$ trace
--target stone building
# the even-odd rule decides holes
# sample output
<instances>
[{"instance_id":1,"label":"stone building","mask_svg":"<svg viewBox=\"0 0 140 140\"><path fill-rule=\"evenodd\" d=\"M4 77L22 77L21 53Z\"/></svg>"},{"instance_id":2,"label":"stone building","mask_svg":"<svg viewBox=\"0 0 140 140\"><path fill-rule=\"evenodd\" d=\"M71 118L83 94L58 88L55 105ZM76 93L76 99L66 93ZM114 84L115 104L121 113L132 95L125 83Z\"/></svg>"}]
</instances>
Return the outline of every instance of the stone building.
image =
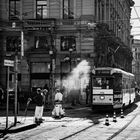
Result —
<instances>
[{"instance_id":1,"label":"stone building","mask_svg":"<svg viewBox=\"0 0 140 140\"><path fill-rule=\"evenodd\" d=\"M15 80L18 80L18 87L25 96L29 96L30 92L37 87L43 87L46 83L50 88L52 92L58 79L61 81L79 62L83 60L87 60L92 69L94 66L96 60L95 41L96 32L95 29L98 24L103 23L108 26L109 31L113 32L114 36L120 39L124 44L128 48L130 48L130 19L131 7L135 3L131 0L0 0L0 46L0 63L1 67L0 72L0 82L6 89L7 81L7 67L3 65L4 59L9 60L13 60L18 57L17 67L10 67L9 82L10 89L11 88L15 87ZM119 48L114 48L114 53ZM125 70L125 65L121 65Z\"/></svg>"},{"instance_id":2,"label":"stone building","mask_svg":"<svg viewBox=\"0 0 140 140\"><path fill-rule=\"evenodd\" d=\"M134 39L132 47L133 57L134 58L132 62L132 72L135 76L135 79L139 87L140 87L140 40L136 39Z\"/></svg>"}]
</instances>

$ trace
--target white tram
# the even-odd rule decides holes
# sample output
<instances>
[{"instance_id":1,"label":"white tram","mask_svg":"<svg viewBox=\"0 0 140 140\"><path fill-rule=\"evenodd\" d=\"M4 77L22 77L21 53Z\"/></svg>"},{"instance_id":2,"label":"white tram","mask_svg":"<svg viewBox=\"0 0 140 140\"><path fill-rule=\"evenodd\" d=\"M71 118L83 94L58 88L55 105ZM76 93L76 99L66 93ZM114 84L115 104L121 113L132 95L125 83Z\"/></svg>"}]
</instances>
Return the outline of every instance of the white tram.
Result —
<instances>
[{"instance_id":1,"label":"white tram","mask_svg":"<svg viewBox=\"0 0 140 140\"><path fill-rule=\"evenodd\" d=\"M101 68L96 68L92 70L92 80L91 78L92 84L92 109L95 109L103 107L105 110L107 107L111 107L112 109L116 109L124 107L134 102L135 100L135 88L134 75L117 68L103 67Z\"/></svg>"}]
</instances>

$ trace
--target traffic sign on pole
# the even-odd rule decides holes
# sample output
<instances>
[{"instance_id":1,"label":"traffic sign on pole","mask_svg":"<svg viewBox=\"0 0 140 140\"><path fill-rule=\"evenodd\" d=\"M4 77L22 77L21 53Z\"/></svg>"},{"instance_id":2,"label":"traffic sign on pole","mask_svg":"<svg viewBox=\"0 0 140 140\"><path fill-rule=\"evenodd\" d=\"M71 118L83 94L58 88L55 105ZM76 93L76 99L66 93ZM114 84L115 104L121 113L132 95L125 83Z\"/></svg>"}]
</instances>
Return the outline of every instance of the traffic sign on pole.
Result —
<instances>
[{"instance_id":1,"label":"traffic sign on pole","mask_svg":"<svg viewBox=\"0 0 140 140\"><path fill-rule=\"evenodd\" d=\"M14 67L14 61L13 60L9 60L5 59L4 62L4 66Z\"/></svg>"}]
</instances>

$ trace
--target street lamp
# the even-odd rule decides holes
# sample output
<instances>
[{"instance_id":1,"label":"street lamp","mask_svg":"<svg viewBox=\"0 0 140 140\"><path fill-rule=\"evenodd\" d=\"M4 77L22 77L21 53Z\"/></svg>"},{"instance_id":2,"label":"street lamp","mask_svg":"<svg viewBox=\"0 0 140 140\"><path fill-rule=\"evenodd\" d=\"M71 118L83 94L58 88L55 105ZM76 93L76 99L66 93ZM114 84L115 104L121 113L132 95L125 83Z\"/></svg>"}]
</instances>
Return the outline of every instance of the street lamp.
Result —
<instances>
[{"instance_id":1,"label":"street lamp","mask_svg":"<svg viewBox=\"0 0 140 140\"><path fill-rule=\"evenodd\" d=\"M72 48L69 48L70 58L69 56L70 68L70 73L72 69L71 63L72 63L71 59L71 55L73 50Z\"/></svg>"},{"instance_id":2,"label":"street lamp","mask_svg":"<svg viewBox=\"0 0 140 140\"><path fill-rule=\"evenodd\" d=\"M51 50L49 51L50 59L51 59L50 62L51 60L50 67L50 82L51 94L51 98L50 96L52 102L53 89L54 87L54 61L53 56L54 52Z\"/></svg>"}]
</instances>

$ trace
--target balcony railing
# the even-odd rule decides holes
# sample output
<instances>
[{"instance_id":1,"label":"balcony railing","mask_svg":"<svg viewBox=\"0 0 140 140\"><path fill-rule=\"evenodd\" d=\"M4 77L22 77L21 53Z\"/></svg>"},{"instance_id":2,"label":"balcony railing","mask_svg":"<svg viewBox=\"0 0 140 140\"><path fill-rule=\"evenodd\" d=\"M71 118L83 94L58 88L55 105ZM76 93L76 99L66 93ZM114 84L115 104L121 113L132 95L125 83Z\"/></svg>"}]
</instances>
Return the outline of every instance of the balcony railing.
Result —
<instances>
[{"instance_id":1,"label":"balcony railing","mask_svg":"<svg viewBox=\"0 0 140 140\"><path fill-rule=\"evenodd\" d=\"M49 30L47 29L56 27L56 20L54 19L46 19L42 20L34 19L28 19L24 20L20 21L22 20L9 20L11 21L5 20L7 21L1 20L0 23L0 27L1 29L12 30L12 24L15 23L16 23L16 28L14 28L14 30L17 29L33 30L43 30L41 29L45 30Z\"/></svg>"},{"instance_id":2,"label":"balcony railing","mask_svg":"<svg viewBox=\"0 0 140 140\"><path fill-rule=\"evenodd\" d=\"M45 29L43 30L56 27L56 19L46 19L42 20L34 19L26 19L28 20L23 20L23 25L24 29L29 29L34 30L38 29L36 30L41 29Z\"/></svg>"},{"instance_id":3,"label":"balcony railing","mask_svg":"<svg viewBox=\"0 0 140 140\"><path fill-rule=\"evenodd\" d=\"M78 29L87 29L87 26L89 22L93 23L93 20L90 20L85 18L81 19L82 18L74 19L58 19L51 18L47 19L41 19L43 20L37 19L23 19L22 21L20 20L15 20L5 21L1 20L0 23L1 30L2 29L12 29L12 23L15 22L16 24L16 29L34 30L50 30L50 28L57 29L55 28L63 26L64 28L67 27L71 27Z\"/></svg>"}]
</instances>

